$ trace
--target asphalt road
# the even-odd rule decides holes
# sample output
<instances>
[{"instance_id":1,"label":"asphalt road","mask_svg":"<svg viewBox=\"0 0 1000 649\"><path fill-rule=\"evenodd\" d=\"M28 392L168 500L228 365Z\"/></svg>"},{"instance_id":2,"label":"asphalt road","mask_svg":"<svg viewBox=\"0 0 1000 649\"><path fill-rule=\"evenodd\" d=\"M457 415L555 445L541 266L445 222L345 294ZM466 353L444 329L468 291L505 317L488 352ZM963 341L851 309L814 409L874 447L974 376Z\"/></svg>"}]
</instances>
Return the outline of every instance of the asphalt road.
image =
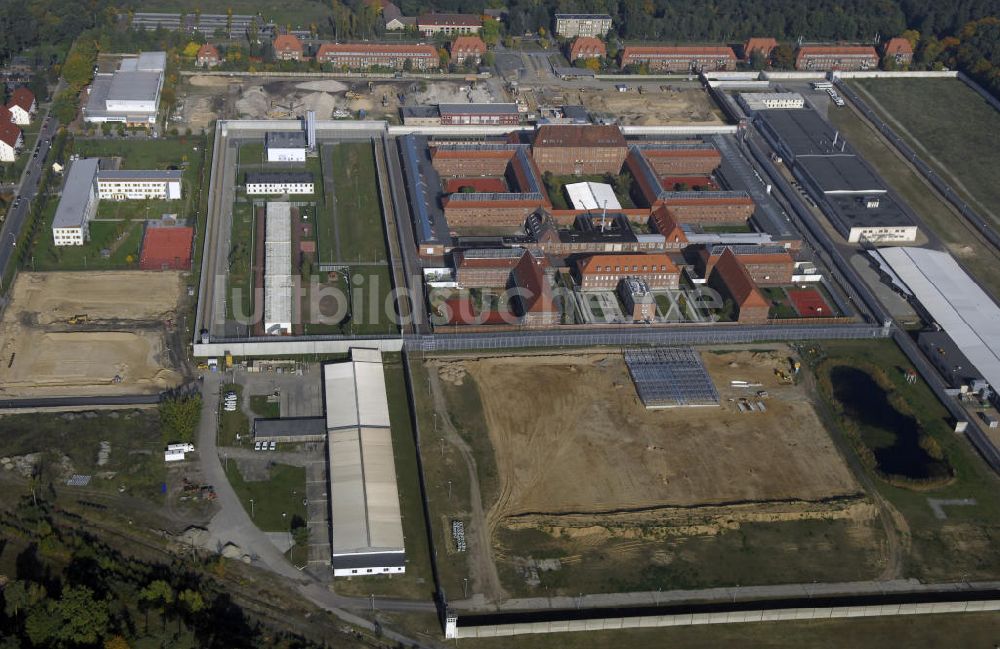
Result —
<instances>
[{"instance_id":1,"label":"asphalt road","mask_svg":"<svg viewBox=\"0 0 1000 649\"><path fill-rule=\"evenodd\" d=\"M23 172L14 202L17 206L10 209L4 219L0 235L0 282L10 260L16 253L16 242L20 237L32 202L36 196L52 140L58 128L58 121L48 115L48 110L45 115L37 114L35 119L42 119L43 123L35 149L22 151L20 155L31 157Z\"/></svg>"}]
</instances>

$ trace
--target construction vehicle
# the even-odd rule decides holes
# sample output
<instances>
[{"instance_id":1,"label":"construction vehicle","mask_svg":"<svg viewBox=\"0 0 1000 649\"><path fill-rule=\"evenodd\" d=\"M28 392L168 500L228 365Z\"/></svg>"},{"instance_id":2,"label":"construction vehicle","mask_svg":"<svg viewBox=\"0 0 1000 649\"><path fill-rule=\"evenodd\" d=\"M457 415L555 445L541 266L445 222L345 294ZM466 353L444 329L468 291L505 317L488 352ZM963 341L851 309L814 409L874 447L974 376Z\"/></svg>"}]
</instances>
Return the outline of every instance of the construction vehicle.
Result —
<instances>
[{"instance_id":1,"label":"construction vehicle","mask_svg":"<svg viewBox=\"0 0 1000 649\"><path fill-rule=\"evenodd\" d=\"M225 354L225 367L230 370L233 366L233 357L231 353L227 351Z\"/></svg>"},{"instance_id":2,"label":"construction vehicle","mask_svg":"<svg viewBox=\"0 0 1000 649\"><path fill-rule=\"evenodd\" d=\"M791 384L793 382L791 377L789 373L779 368L775 368L774 372L777 377L781 383Z\"/></svg>"},{"instance_id":3,"label":"construction vehicle","mask_svg":"<svg viewBox=\"0 0 1000 649\"><path fill-rule=\"evenodd\" d=\"M86 314L79 314L73 316L67 320L67 323L73 325L86 323L89 319L89 316Z\"/></svg>"},{"instance_id":4,"label":"construction vehicle","mask_svg":"<svg viewBox=\"0 0 1000 649\"><path fill-rule=\"evenodd\" d=\"M362 95L355 91L350 90L345 93L345 97L349 100L356 100L361 99Z\"/></svg>"}]
</instances>

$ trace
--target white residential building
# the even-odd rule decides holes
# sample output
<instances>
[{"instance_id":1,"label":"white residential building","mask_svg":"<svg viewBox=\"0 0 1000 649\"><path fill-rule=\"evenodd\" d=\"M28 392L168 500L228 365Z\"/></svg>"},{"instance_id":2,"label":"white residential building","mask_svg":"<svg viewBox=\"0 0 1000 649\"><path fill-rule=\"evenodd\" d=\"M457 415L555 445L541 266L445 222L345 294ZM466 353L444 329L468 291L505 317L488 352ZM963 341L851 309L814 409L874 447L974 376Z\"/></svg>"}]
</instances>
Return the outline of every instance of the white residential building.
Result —
<instances>
[{"instance_id":1,"label":"white residential building","mask_svg":"<svg viewBox=\"0 0 1000 649\"><path fill-rule=\"evenodd\" d=\"M739 103L750 112L755 112L761 110L788 109L802 109L806 105L803 96L798 93L740 93L738 96Z\"/></svg>"},{"instance_id":2,"label":"white residential building","mask_svg":"<svg viewBox=\"0 0 1000 649\"><path fill-rule=\"evenodd\" d=\"M300 131L276 131L267 133L265 141L266 155L267 162L305 162L307 145L305 132Z\"/></svg>"},{"instance_id":3,"label":"white residential building","mask_svg":"<svg viewBox=\"0 0 1000 649\"><path fill-rule=\"evenodd\" d=\"M98 158L78 159L70 165L61 197L54 216L52 228L54 243L57 246L83 245L89 237L89 223L95 216L98 203L96 180L98 165Z\"/></svg>"},{"instance_id":4,"label":"white residential building","mask_svg":"<svg viewBox=\"0 0 1000 649\"><path fill-rule=\"evenodd\" d=\"M305 172L290 172L286 173L246 173L246 195L285 195L314 194L314 181L311 173Z\"/></svg>"},{"instance_id":5,"label":"white residential building","mask_svg":"<svg viewBox=\"0 0 1000 649\"><path fill-rule=\"evenodd\" d=\"M113 171L99 171L97 178L98 195L100 199L119 200L138 200L153 199L176 200L181 198L181 192L182 172L178 170L115 170Z\"/></svg>"}]
</instances>

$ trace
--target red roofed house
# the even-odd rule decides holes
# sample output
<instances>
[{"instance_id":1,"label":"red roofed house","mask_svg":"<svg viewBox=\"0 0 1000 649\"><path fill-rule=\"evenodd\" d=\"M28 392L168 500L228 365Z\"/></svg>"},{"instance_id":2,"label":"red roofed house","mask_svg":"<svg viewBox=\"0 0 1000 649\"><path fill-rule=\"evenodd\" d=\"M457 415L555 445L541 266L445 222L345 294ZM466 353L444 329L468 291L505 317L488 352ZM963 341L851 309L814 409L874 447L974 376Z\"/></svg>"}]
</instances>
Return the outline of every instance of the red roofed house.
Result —
<instances>
[{"instance_id":1,"label":"red roofed house","mask_svg":"<svg viewBox=\"0 0 1000 649\"><path fill-rule=\"evenodd\" d=\"M573 62L579 59L598 58L606 57L606 47L603 41L595 37L581 36L574 40L569 50L569 61Z\"/></svg>"},{"instance_id":2,"label":"red roofed house","mask_svg":"<svg viewBox=\"0 0 1000 649\"><path fill-rule=\"evenodd\" d=\"M511 283L515 293L513 300L516 312L520 317L522 325L529 327L558 325L560 322L561 315L553 296L550 281L546 274L548 263L544 256L536 256L529 252L524 252L511 275Z\"/></svg>"},{"instance_id":3,"label":"red roofed house","mask_svg":"<svg viewBox=\"0 0 1000 649\"><path fill-rule=\"evenodd\" d=\"M411 61L413 70L425 70L438 68L440 60L434 46L422 44L351 43L345 44L335 44L323 43L317 52L316 57L317 62L330 64L349 69L363 69L376 66L403 69L407 60Z\"/></svg>"},{"instance_id":4,"label":"red roofed house","mask_svg":"<svg viewBox=\"0 0 1000 649\"><path fill-rule=\"evenodd\" d=\"M689 244L684 231L666 206L661 205L652 211L650 218L650 223L665 239L665 248L668 250L681 250Z\"/></svg>"},{"instance_id":5,"label":"red roofed house","mask_svg":"<svg viewBox=\"0 0 1000 649\"><path fill-rule=\"evenodd\" d=\"M32 92L27 87L18 87L13 93L6 107L9 110L12 123L22 126L31 124L31 119L37 109L35 98Z\"/></svg>"},{"instance_id":6,"label":"red roofed house","mask_svg":"<svg viewBox=\"0 0 1000 649\"><path fill-rule=\"evenodd\" d=\"M776 39L768 37L750 37L744 45L743 52L744 60L749 61L754 51L759 51L765 59L769 58L771 53L778 44Z\"/></svg>"},{"instance_id":7,"label":"red roofed house","mask_svg":"<svg viewBox=\"0 0 1000 649\"><path fill-rule=\"evenodd\" d=\"M539 169L543 172L548 171L558 175L575 174L619 174L628 151L626 142L619 127L614 125L544 125L537 128L532 145L532 156Z\"/></svg>"},{"instance_id":8,"label":"red roofed house","mask_svg":"<svg viewBox=\"0 0 1000 649\"><path fill-rule=\"evenodd\" d=\"M798 49L795 65L797 70L864 70L875 69L878 64L878 56L874 48L870 46L803 46Z\"/></svg>"},{"instance_id":9,"label":"red roofed house","mask_svg":"<svg viewBox=\"0 0 1000 649\"><path fill-rule=\"evenodd\" d=\"M751 279L759 286L774 286L791 284L794 266L794 261L790 253L786 251L780 252L756 252L749 246L747 251L725 247L721 253L706 247L700 251L701 262L704 266L704 276L708 277L725 252L732 251L738 258L740 262L750 275Z\"/></svg>"},{"instance_id":10,"label":"red roofed house","mask_svg":"<svg viewBox=\"0 0 1000 649\"><path fill-rule=\"evenodd\" d=\"M296 36L288 34L282 34L275 37L272 43L275 58L284 61L293 60L298 61L302 59L303 49L302 43Z\"/></svg>"},{"instance_id":11,"label":"red roofed house","mask_svg":"<svg viewBox=\"0 0 1000 649\"><path fill-rule=\"evenodd\" d=\"M473 249L453 252L452 256L455 272L456 282L460 288L503 288L507 286L511 273L519 262L525 251L521 248L492 248L490 249Z\"/></svg>"},{"instance_id":12,"label":"red roofed house","mask_svg":"<svg viewBox=\"0 0 1000 649\"><path fill-rule=\"evenodd\" d=\"M479 15L459 14L427 13L419 16L417 20L417 28L420 33L428 37L440 32L450 35L455 34L477 34L483 24Z\"/></svg>"},{"instance_id":13,"label":"red roofed house","mask_svg":"<svg viewBox=\"0 0 1000 649\"><path fill-rule=\"evenodd\" d=\"M0 161L5 162L12 162L16 160L17 153L23 144L23 139L21 130L17 125L13 124L10 112L6 107L0 105Z\"/></svg>"},{"instance_id":14,"label":"red roofed house","mask_svg":"<svg viewBox=\"0 0 1000 649\"><path fill-rule=\"evenodd\" d=\"M679 285L680 271L668 255L661 253L648 254L606 254L594 255L578 260L576 269L581 290L614 290L624 277L635 277L643 279L652 289L676 289Z\"/></svg>"},{"instance_id":15,"label":"red roofed house","mask_svg":"<svg viewBox=\"0 0 1000 649\"><path fill-rule=\"evenodd\" d=\"M189 270L191 266L191 255L194 232L192 227L147 227L144 235L140 259L140 268L144 270Z\"/></svg>"},{"instance_id":16,"label":"red roofed house","mask_svg":"<svg viewBox=\"0 0 1000 649\"><path fill-rule=\"evenodd\" d=\"M758 324L764 322L768 319L769 307L768 302L756 286L749 273L732 251L727 249L721 256L708 279L709 286L720 292L724 299L733 301L736 311L735 316L738 323Z\"/></svg>"},{"instance_id":17,"label":"red roofed house","mask_svg":"<svg viewBox=\"0 0 1000 649\"><path fill-rule=\"evenodd\" d=\"M470 56L474 59L476 66L480 63L482 55L486 53L487 49L486 44L477 36L460 36L450 45L451 63L456 64L460 64L465 62Z\"/></svg>"},{"instance_id":18,"label":"red roofed house","mask_svg":"<svg viewBox=\"0 0 1000 649\"><path fill-rule=\"evenodd\" d=\"M732 49L727 47L675 46L627 46L622 50L621 63L622 68L632 65L646 64L651 71L665 71L682 73L708 71L735 70L737 59Z\"/></svg>"},{"instance_id":19,"label":"red roofed house","mask_svg":"<svg viewBox=\"0 0 1000 649\"><path fill-rule=\"evenodd\" d=\"M213 67L219 65L221 61L220 54L217 48L210 44L206 43L200 47L196 56L196 65L199 67Z\"/></svg>"},{"instance_id":20,"label":"red roofed house","mask_svg":"<svg viewBox=\"0 0 1000 649\"><path fill-rule=\"evenodd\" d=\"M908 67L912 61L913 55L913 50L911 44L907 39L900 37L894 37L885 43L882 49L883 60L891 58L897 67Z\"/></svg>"}]
</instances>

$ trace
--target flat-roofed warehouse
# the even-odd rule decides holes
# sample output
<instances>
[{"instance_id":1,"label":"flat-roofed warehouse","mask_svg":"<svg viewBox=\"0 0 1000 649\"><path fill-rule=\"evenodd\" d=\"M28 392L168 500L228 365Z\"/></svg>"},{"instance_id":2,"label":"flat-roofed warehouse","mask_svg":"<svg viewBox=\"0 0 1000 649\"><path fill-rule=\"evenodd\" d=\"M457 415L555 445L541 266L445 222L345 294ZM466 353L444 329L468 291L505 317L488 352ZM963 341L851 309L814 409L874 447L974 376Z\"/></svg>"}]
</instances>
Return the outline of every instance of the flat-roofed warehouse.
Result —
<instances>
[{"instance_id":1,"label":"flat-roofed warehouse","mask_svg":"<svg viewBox=\"0 0 1000 649\"><path fill-rule=\"evenodd\" d=\"M945 331L965 357L970 360L982 376L994 390L993 403L1000 401L994 392L1000 384L1000 308L990 297L959 265L949 253L923 248L893 247L880 249L878 253L896 276L895 282L903 291L912 295L931 319Z\"/></svg>"},{"instance_id":2,"label":"flat-roofed warehouse","mask_svg":"<svg viewBox=\"0 0 1000 649\"><path fill-rule=\"evenodd\" d=\"M328 363L323 365L330 486L330 515L332 534L332 566L335 576L356 576L405 572L405 550L393 452L387 396L381 354L378 350L352 348L350 362Z\"/></svg>"}]
</instances>

